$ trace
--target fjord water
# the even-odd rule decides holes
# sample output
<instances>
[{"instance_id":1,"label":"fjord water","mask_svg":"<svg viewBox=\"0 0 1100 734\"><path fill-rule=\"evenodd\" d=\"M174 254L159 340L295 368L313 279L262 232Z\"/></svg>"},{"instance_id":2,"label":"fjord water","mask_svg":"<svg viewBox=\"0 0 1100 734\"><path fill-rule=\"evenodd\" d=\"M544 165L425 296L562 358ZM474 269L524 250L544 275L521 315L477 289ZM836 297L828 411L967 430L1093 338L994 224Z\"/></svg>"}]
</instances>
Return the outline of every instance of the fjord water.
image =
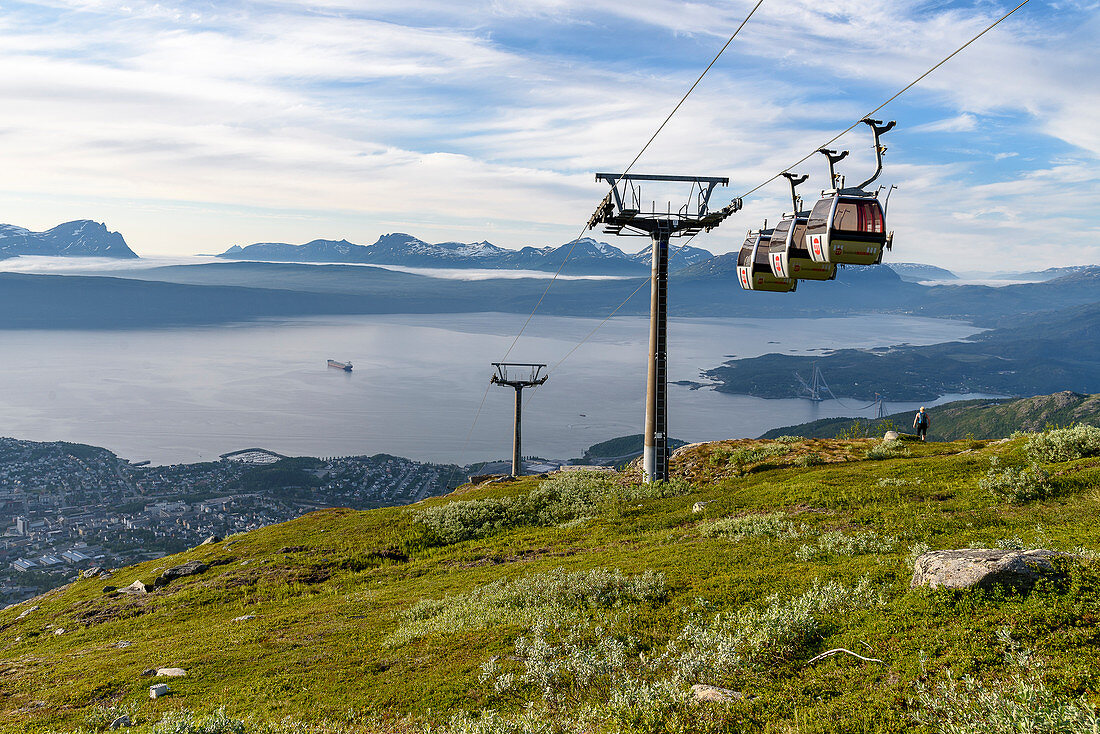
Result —
<instances>
[{"instance_id":1,"label":"fjord water","mask_svg":"<svg viewBox=\"0 0 1100 734\"><path fill-rule=\"evenodd\" d=\"M0 362L0 435L40 441L61 440L104 446L129 459L168 463L210 460L227 451L258 446L285 454L322 456L388 453L423 460L465 462L510 456L513 390L489 386L490 362L502 359L523 322L521 315L485 313L454 315L400 315L306 319L227 326L136 331L4 331ZM529 392L524 415L524 453L552 458L577 457L589 444L642 430L648 324L642 317L613 318L551 374L546 386ZM677 319L670 324L669 380L699 380L699 373L728 359L775 352L812 355L823 349L933 343L964 338L978 330L963 322L912 317L877 315L827 319ZM838 415L874 415L864 401L767 400L670 385L670 434L689 441L755 436L770 428ZM594 319L536 316L510 355L511 361L556 363L600 322ZM352 374L326 367L327 358L354 363ZM915 409L917 403L889 403L888 411Z\"/></svg>"}]
</instances>

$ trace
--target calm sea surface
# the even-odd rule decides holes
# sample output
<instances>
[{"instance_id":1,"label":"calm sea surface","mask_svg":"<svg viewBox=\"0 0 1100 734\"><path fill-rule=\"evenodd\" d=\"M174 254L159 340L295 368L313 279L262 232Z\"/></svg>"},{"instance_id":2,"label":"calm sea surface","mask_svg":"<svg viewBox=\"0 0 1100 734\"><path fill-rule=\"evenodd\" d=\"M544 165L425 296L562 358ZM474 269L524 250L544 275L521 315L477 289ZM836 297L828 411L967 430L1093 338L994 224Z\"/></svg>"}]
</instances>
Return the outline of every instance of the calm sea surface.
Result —
<instances>
[{"instance_id":1,"label":"calm sea surface","mask_svg":"<svg viewBox=\"0 0 1100 734\"><path fill-rule=\"evenodd\" d=\"M490 363L503 357L525 317L509 314L336 317L214 327L139 331L0 331L0 435L33 440L63 440L104 446L129 459L168 463L208 460L238 448L261 447L287 454L320 456L389 453L424 460L465 462L510 456L513 391L489 386ZM545 386L533 392L524 412L524 453L554 458L578 457L586 446L616 436L641 432L644 413L645 361L649 328L645 319L632 317L610 320L595 336L553 371ZM719 365L731 355L746 357L767 353L816 354L820 349L933 343L966 337L978 330L961 322L901 316L857 316L833 319L686 319L670 323L670 380L698 380L700 371ZM771 428L825 417L874 414L864 401L767 400L670 385L670 434L689 441L755 436ZM548 317L534 319L510 356L512 361L556 363L599 322L588 318ZM351 374L326 367L327 358L355 363ZM889 403L888 412L917 408L917 403Z\"/></svg>"}]
</instances>

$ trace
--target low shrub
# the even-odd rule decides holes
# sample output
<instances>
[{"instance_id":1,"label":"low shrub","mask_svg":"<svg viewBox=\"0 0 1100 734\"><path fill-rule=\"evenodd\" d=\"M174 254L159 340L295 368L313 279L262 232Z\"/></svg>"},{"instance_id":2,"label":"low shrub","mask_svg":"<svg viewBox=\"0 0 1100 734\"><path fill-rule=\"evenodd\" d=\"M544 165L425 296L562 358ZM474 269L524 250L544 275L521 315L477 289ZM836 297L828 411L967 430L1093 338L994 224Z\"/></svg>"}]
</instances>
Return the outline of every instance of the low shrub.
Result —
<instances>
[{"instance_id":1,"label":"low shrub","mask_svg":"<svg viewBox=\"0 0 1100 734\"><path fill-rule=\"evenodd\" d=\"M897 538L890 536L882 536L870 531L863 531L849 534L839 531L828 531L818 536L815 543L801 546L794 555L801 560L809 560L816 557L832 555L854 556L872 553L888 553L894 550L897 544Z\"/></svg>"},{"instance_id":2,"label":"low shrub","mask_svg":"<svg viewBox=\"0 0 1100 734\"><path fill-rule=\"evenodd\" d=\"M432 543L440 545L446 545L486 536L501 530L534 523L537 518L530 503L524 496L457 501L416 511L413 520L427 529Z\"/></svg>"},{"instance_id":3,"label":"low shrub","mask_svg":"<svg viewBox=\"0 0 1100 734\"><path fill-rule=\"evenodd\" d=\"M1024 502L1047 498L1052 492L1049 473L1037 464L1033 464L1029 467L1011 466L1002 467L999 458L993 457L987 474L979 482L979 487L998 496L1006 498L1014 502Z\"/></svg>"},{"instance_id":4,"label":"low shrub","mask_svg":"<svg viewBox=\"0 0 1100 734\"><path fill-rule=\"evenodd\" d=\"M1030 436L1025 445L1025 449L1032 462L1056 463L1091 456L1100 455L1100 427L1083 424L1078 424L1070 428L1054 429Z\"/></svg>"},{"instance_id":5,"label":"low shrub","mask_svg":"<svg viewBox=\"0 0 1100 734\"><path fill-rule=\"evenodd\" d=\"M909 450L905 448L904 443L900 440L892 439L880 442L867 451L865 455L867 459L878 460L910 456Z\"/></svg>"},{"instance_id":6,"label":"low shrub","mask_svg":"<svg viewBox=\"0 0 1100 734\"><path fill-rule=\"evenodd\" d=\"M806 468L823 464L824 460L817 452L809 452L799 456L792 462L796 467Z\"/></svg>"},{"instance_id":7,"label":"low shrub","mask_svg":"<svg viewBox=\"0 0 1100 734\"><path fill-rule=\"evenodd\" d=\"M506 624L530 624L541 615L552 612L564 618L574 611L589 609L610 609L632 604L658 602L667 595L664 575L653 570L630 576L616 569L596 568L589 571L568 572L560 567L546 572L534 574L513 580L498 580L475 588L466 594L445 597L441 600L423 599L401 614L402 622L388 643L393 647L417 637Z\"/></svg>"},{"instance_id":8,"label":"low shrub","mask_svg":"<svg viewBox=\"0 0 1100 734\"><path fill-rule=\"evenodd\" d=\"M512 528L533 525L560 525L596 515L602 510L617 505L651 499L677 496L694 491L692 484L679 479L643 484L626 484L614 473L590 471L563 472L541 483L526 496L453 501L449 503L414 511L413 520L426 530L428 544L446 545L483 537Z\"/></svg>"},{"instance_id":9,"label":"low shrub","mask_svg":"<svg viewBox=\"0 0 1100 734\"><path fill-rule=\"evenodd\" d=\"M984 682L968 675L957 679L949 668L944 680L931 687L921 684L917 686L915 721L940 734L1017 734L1025 731L1040 734L1094 734L1100 730L1100 717L1085 698L1074 700L1058 696L1046 687L1030 652L1021 650L1003 629L998 635L1009 647L1005 655L1013 674L1009 679Z\"/></svg>"},{"instance_id":10,"label":"low shrub","mask_svg":"<svg viewBox=\"0 0 1100 734\"><path fill-rule=\"evenodd\" d=\"M821 635L825 618L830 615L843 615L853 611L882 605L885 600L882 592L871 588L869 580L864 578L853 588L833 581L821 582L816 579L810 589L795 597L785 600L777 594L769 596L761 606L744 608L734 615L717 615L708 622L692 622L685 626L678 637L668 645L663 659L672 667L675 680L689 683L726 674L735 669L770 664L776 661L789 658Z\"/></svg>"},{"instance_id":11,"label":"low shrub","mask_svg":"<svg viewBox=\"0 0 1100 734\"><path fill-rule=\"evenodd\" d=\"M793 451L788 441L760 445L746 446L729 449L719 448L712 451L708 460L712 466L729 466L741 471L752 464L758 463L770 458L786 455Z\"/></svg>"},{"instance_id":12,"label":"low shrub","mask_svg":"<svg viewBox=\"0 0 1100 734\"><path fill-rule=\"evenodd\" d=\"M801 530L788 520L784 513L771 513L767 514L753 514L735 517L722 518L702 524L698 532L704 537L737 540L747 537L769 537L791 539L801 537Z\"/></svg>"},{"instance_id":13,"label":"low shrub","mask_svg":"<svg viewBox=\"0 0 1100 734\"><path fill-rule=\"evenodd\" d=\"M196 715L189 711L174 711L167 714L151 728L151 734L245 734L248 729L243 721L227 716L224 710L220 709L212 713Z\"/></svg>"}]
</instances>

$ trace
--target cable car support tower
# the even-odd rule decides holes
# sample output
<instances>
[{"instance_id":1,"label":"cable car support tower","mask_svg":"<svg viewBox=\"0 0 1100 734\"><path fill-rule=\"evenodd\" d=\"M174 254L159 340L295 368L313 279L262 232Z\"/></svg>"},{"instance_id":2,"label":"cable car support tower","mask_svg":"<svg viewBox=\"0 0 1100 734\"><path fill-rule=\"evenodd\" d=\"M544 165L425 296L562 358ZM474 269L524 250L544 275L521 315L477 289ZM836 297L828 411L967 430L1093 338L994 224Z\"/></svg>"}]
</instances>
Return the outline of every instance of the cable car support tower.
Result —
<instances>
[{"instance_id":1,"label":"cable car support tower","mask_svg":"<svg viewBox=\"0 0 1100 734\"><path fill-rule=\"evenodd\" d=\"M512 476L522 476L521 430L522 406L522 388L543 385L548 378L548 374L541 374L547 364L525 363L513 363L495 362L491 364L496 372L491 376L490 383L514 388L515 394L514 436L512 466ZM513 370L509 376L509 368ZM517 376L518 372L524 376Z\"/></svg>"},{"instance_id":2,"label":"cable car support tower","mask_svg":"<svg viewBox=\"0 0 1100 734\"><path fill-rule=\"evenodd\" d=\"M607 182L612 188L598 206L586 228L591 230L601 224L605 233L621 236L643 236L651 238L652 246L650 326L643 456L643 475L646 482L667 480L669 451L667 429L667 299L669 242L672 237L694 236L701 231L710 231L742 207L740 198L713 212L709 208L709 200L716 187L728 185L728 178L718 177L596 173L596 182ZM670 202L665 211L659 211L654 200L649 211L642 210L641 182L691 184L687 202L675 211Z\"/></svg>"}]
</instances>

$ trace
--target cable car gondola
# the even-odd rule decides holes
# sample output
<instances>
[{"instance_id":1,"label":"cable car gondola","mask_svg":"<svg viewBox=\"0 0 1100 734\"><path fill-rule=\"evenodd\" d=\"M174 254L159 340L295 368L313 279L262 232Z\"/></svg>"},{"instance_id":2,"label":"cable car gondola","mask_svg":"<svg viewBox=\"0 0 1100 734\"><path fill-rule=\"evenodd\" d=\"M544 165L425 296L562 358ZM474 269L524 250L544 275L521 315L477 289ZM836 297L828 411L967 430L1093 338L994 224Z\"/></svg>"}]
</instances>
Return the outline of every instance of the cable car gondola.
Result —
<instances>
[{"instance_id":1,"label":"cable car gondola","mask_svg":"<svg viewBox=\"0 0 1100 734\"><path fill-rule=\"evenodd\" d=\"M833 280L836 275L836 265L829 262L815 262L806 248L804 239L809 213L801 210L801 198L796 195L796 187L807 179L805 175L798 177L785 171L782 175L790 182L793 209L791 215L785 215L775 228L770 240L769 251L769 262L773 275L780 278L791 278L801 280Z\"/></svg>"},{"instance_id":2,"label":"cable car gondola","mask_svg":"<svg viewBox=\"0 0 1100 734\"><path fill-rule=\"evenodd\" d=\"M737 264L738 279L743 289L777 292L791 292L796 289L797 281L790 278L775 277L769 264L770 257L769 240L774 230L768 229L764 228L749 232L738 255Z\"/></svg>"},{"instance_id":3,"label":"cable car gondola","mask_svg":"<svg viewBox=\"0 0 1100 734\"><path fill-rule=\"evenodd\" d=\"M834 151L818 150L829 158L832 189L823 192L823 197L813 208L809 216L804 237L806 248L815 262L823 263L868 265L881 263L884 246L888 248L890 244L885 225L885 212L876 192L868 192L864 188L877 179L882 169L882 155L886 149L879 142L880 135L895 127L895 120L884 125L879 121L866 118L861 121L869 126L873 132L877 165L874 175L857 186L848 188L838 187L838 180L833 168L835 162L843 158L846 154L836 155Z\"/></svg>"}]
</instances>

